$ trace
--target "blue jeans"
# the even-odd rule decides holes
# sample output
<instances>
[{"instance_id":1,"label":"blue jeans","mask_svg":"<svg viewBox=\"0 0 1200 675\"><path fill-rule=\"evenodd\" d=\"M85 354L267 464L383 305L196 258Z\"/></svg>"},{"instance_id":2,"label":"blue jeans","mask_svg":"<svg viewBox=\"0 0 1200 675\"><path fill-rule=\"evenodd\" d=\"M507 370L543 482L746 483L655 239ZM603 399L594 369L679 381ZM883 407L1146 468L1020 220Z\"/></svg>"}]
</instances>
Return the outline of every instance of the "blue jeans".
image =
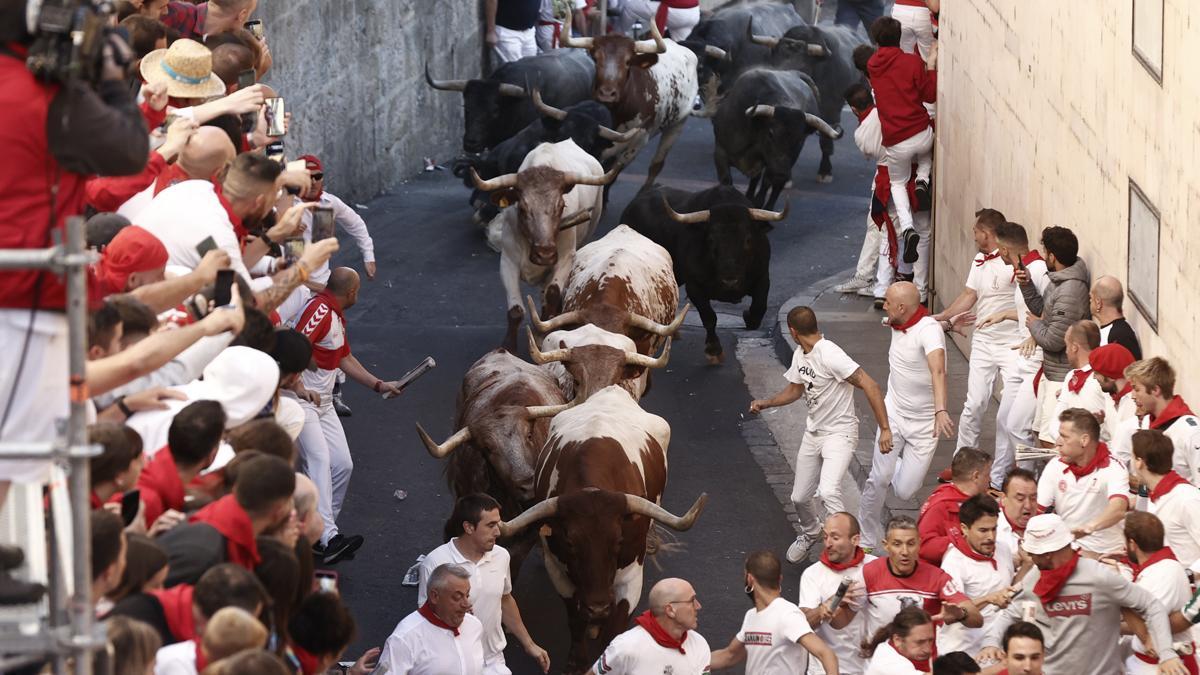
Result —
<instances>
[{"instance_id":1,"label":"blue jeans","mask_svg":"<svg viewBox=\"0 0 1200 675\"><path fill-rule=\"evenodd\" d=\"M838 0L835 23L849 26L854 28L860 20L865 29L869 30L872 23L884 14L884 0Z\"/></svg>"}]
</instances>

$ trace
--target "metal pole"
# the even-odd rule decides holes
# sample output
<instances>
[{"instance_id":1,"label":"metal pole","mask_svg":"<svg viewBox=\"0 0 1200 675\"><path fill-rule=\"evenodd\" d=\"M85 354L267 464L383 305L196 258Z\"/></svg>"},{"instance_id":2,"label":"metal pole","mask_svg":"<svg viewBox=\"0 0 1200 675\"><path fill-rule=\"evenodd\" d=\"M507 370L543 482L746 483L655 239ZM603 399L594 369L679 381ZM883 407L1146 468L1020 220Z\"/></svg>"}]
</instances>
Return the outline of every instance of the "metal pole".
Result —
<instances>
[{"instance_id":1,"label":"metal pole","mask_svg":"<svg viewBox=\"0 0 1200 675\"><path fill-rule=\"evenodd\" d=\"M607 20L608 0L599 0L597 5L599 9L599 35L602 36L607 34Z\"/></svg>"}]
</instances>

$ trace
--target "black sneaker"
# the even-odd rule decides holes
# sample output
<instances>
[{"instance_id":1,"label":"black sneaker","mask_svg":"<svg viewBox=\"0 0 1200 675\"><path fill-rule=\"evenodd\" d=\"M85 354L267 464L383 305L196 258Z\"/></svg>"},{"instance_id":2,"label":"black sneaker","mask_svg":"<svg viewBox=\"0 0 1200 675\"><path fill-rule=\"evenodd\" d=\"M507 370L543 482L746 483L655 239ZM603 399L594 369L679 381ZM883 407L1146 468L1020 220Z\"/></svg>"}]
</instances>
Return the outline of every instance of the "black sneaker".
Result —
<instances>
[{"instance_id":1,"label":"black sneaker","mask_svg":"<svg viewBox=\"0 0 1200 675\"><path fill-rule=\"evenodd\" d=\"M931 208L931 190L928 180L918 179L915 181L916 211L929 211Z\"/></svg>"},{"instance_id":2,"label":"black sneaker","mask_svg":"<svg viewBox=\"0 0 1200 675\"><path fill-rule=\"evenodd\" d=\"M0 570L7 571L20 567L24 562L24 556L23 552L19 547L6 544L0 544Z\"/></svg>"},{"instance_id":3,"label":"black sneaker","mask_svg":"<svg viewBox=\"0 0 1200 675\"><path fill-rule=\"evenodd\" d=\"M921 236L912 229L910 229L901 234L904 242L903 261L906 263L911 264L916 262L918 258L918 244Z\"/></svg>"},{"instance_id":4,"label":"black sneaker","mask_svg":"<svg viewBox=\"0 0 1200 675\"><path fill-rule=\"evenodd\" d=\"M46 592L45 586L39 583L32 583L19 580L6 573L0 575L0 606L28 605L39 601Z\"/></svg>"},{"instance_id":5,"label":"black sneaker","mask_svg":"<svg viewBox=\"0 0 1200 675\"><path fill-rule=\"evenodd\" d=\"M339 533L329 540L324 549L324 556L322 560L323 564L330 565L334 564L344 559L349 555L358 550L364 542L364 538L360 535L351 535L347 536Z\"/></svg>"},{"instance_id":6,"label":"black sneaker","mask_svg":"<svg viewBox=\"0 0 1200 675\"><path fill-rule=\"evenodd\" d=\"M884 308L885 298L875 297L873 303L874 309L878 310L882 310Z\"/></svg>"}]
</instances>

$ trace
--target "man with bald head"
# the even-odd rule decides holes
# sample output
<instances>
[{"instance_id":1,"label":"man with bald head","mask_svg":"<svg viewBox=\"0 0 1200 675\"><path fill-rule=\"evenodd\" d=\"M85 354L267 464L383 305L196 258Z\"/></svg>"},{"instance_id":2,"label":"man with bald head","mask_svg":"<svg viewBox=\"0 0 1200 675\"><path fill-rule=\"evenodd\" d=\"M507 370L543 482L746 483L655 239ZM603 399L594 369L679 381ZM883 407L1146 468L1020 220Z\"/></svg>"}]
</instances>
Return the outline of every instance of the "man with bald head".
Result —
<instances>
[{"instance_id":1,"label":"man with bald head","mask_svg":"<svg viewBox=\"0 0 1200 675\"><path fill-rule=\"evenodd\" d=\"M863 488L859 516L862 527L863 548L870 549L879 544L882 533L881 512L889 485L900 500L910 499L923 484L940 435L948 438L954 434L954 425L947 409L946 362L943 329L920 302L919 290L910 282L896 282L888 288L885 298L886 325L892 330L889 354L889 376L885 401L893 443L890 451L885 452L876 445L870 474Z\"/></svg>"},{"instance_id":2,"label":"man with bald head","mask_svg":"<svg viewBox=\"0 0 1200 675\"><path fill-rule=\"evenodd\" d=\"M352 268L340 267L332 270L326 288L313 296L294 320L293 327L312 342L315 370L305 370L295 389L305 413L305 423L298 439L304 471L315 483L318 495L317 508L323 523L322 534L314 543L314 555L324 564L334 564L359 548L364 541L361 535L341 535L335 520L341 510L353 467L353 463L343 427L331 401L338 368L348 377L384 396L395 396L401 393L395 382L385 382L368 371L351 353L344 312L356 303L360 284L359 275Z\"/></svg>"},{"instance_id":3,"label":"man with bald head","mask_svg":"<svg viewBox=\"0 0 1200 675\"><path fill-rule=\"evenodd\" d=\"M296 485L293 498L295 511L301 534L308 542L315 542L319 540L324 528L322 520L316 510L318 495L315 483L305 474L297 472L296 477Z\"/></svg>"},{"instance_id":4,"label":"man with bald head","mask_svg":"<svg viewBox=\"0 0 1200 675\"><path fill-rule=\"evenodd\" d=\"M707 641L696 631L701 605L691 584L683 579L667 578L656 583L649 592L648 609L636 618L634 627L614 638L588 673L596 675L637 675L647 673L671 673L675 675L700 675L709 671L711 652Z\"/></svg>"},{"instance_id":5,"label":"man with bald head","mask_svg":"<svg viewBox=\"0 0 1200 675\"><path fill-rule=\"evenodd\" d=\"M1119 344L1125 347L1137 361L1142 358L1140 343L1133 329L1124 317L1123 310L1124 293L1121 282L1113 276L1106 275L1099 278L1093 283L1089 296L1092 315L1100 328L1100 345Z\"/></svg>"}]
</instances>

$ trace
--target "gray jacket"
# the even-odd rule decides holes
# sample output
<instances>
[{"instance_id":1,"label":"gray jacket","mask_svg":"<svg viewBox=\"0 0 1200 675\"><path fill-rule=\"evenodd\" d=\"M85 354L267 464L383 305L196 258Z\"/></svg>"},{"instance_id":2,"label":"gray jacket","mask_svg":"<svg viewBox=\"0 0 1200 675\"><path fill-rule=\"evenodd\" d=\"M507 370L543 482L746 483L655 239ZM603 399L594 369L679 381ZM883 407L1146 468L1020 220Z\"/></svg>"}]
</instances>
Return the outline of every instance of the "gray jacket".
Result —
<instances>
[{"instance_id":1,"label":"gray jacket","mask_svg":"<svg viewBox=\"0 0 1200 675\"><path fill-rule=\"evenodd\" d=\"M1081 257L1071 266L1062 270L1048 272L1049 283L1043 295L1039 294L1033 283L1022 284L1020 288L1030 313L1043 317L1031 323L1029 328L1034 341L1044 350L1043 368L1046 379L1061 383L1072 368L1065 355L1065 333L1072 323L1090 317L1090 279L1088 269Z\"/></svg>"}]
</instances>

